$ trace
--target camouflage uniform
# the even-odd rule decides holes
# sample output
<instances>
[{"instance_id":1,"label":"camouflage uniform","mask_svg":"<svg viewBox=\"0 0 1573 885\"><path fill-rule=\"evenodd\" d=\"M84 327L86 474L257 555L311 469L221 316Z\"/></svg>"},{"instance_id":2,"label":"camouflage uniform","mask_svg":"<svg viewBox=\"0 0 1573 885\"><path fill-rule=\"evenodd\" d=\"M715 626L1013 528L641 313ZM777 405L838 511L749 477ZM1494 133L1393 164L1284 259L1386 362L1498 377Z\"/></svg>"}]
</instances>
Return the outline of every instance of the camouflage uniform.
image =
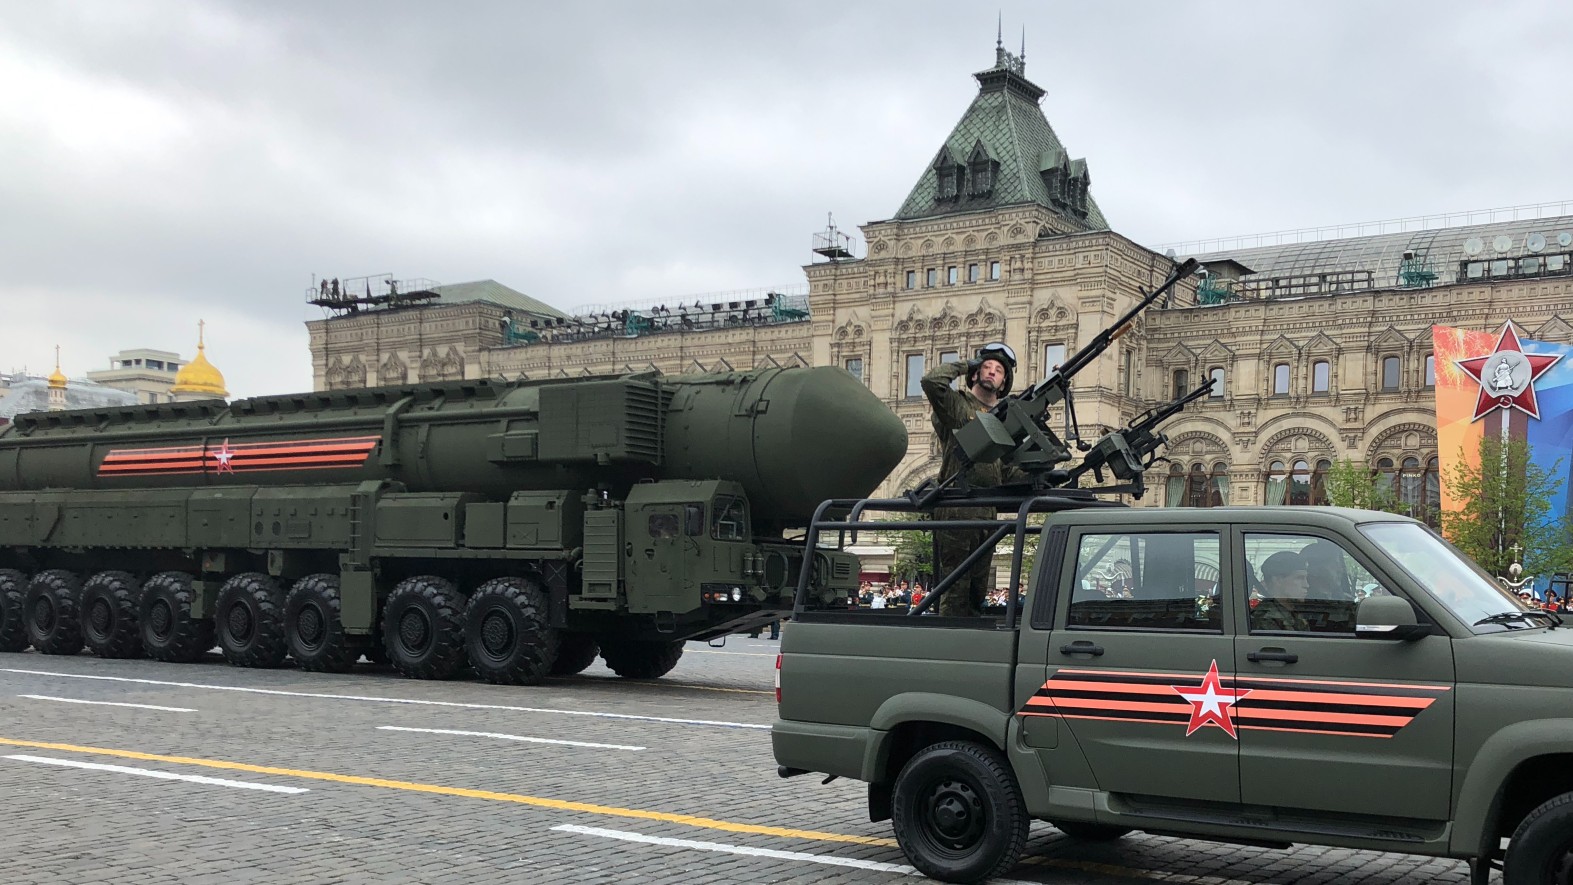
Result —
<instances>
[{"instance_id":1,"label":"camouflage uniform","mask_svg":"<svg viewBox=\"0 0 1573 885\"><path fill-rule=\"evenodd\" d=\"M964 463L959 446L954 439L953 432L988 408L967 389L954 389L951 383L967 374L968 361L957 361L939 365L922 378L921 386L932 407L931 424L942 446L941 481L954 475ZM946 590L937 603L939 614L947 616L978 616L993 584L992 555L987 555ZM989 529L955 529L935 532L936 562L935 582L947 575L975 549L985 543L990 533ZM974 488L989 488L1020 480L1021 472L1006 468L998 461L973 464L966 472L966 481ZM998 514L991 508L948 507L935 509L935 519L994 519Z\"/></svg>"},{"instance_id":2,"label":"camouflage uniform","mask_svg":"<svg viewBox=\"0 0 1573 885\"><path fill-rule=\"evenodd\" d=\"M1273 598L1264 598L1250 611L1251 630L1264 631L1290 631L1305 632L1309 630L1309 625L1305 618L1294 611L1284 600Z\"/></svg>"}]
</instances>

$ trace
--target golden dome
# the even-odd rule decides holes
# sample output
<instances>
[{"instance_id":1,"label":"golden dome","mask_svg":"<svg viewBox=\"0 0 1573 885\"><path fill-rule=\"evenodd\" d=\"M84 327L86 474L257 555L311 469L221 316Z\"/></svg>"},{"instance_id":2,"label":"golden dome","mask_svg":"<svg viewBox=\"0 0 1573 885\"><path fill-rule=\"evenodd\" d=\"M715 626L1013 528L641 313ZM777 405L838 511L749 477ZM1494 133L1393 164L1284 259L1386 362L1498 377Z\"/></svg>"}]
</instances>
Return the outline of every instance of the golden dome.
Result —
<instances>
[{"instance_id":1,"label":"golden dome","mask_svg":"<svg viewBox=\"0 0 1573 885\"><path fill-rule=\"evenodd\" d=\"M48 387L52 389L62 389L66 388L68 382L67 378L60 369L59 352L60 348L57 344L56 349L56 365L54 370L48 377Z\"/></svg>"},{"instance_id":2,"label":"golden dome","mask_svg":"<svg viewBox=\"0 0 1573 885\"><path fill-rule=\"evenodd\" d=\"M178 371L174 385L170 389L171 394L227 399L228 395L223 376L205 357L204 323L199 321L199 343L197 355Z\"/></svg>"}]
</instances>

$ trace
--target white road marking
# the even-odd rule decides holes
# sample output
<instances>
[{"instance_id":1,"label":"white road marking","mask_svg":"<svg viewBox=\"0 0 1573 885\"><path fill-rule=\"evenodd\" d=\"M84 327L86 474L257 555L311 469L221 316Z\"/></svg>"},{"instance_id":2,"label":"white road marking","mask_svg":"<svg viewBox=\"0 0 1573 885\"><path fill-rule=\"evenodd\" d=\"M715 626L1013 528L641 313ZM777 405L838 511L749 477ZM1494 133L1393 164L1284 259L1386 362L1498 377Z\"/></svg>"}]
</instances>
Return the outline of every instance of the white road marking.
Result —
<instances>
[{"instance_id":1,"label":"white road marking","mask_svg":"<svg viewBox=\"0 0 1573 885\"><path fill-rule=\"evenodd\" d=\"M94 701L28 694L23 694L18 697L38 700L77 704L110 706L153 710L157 711L190 713L199 711L191 708L174 707L117 702Z\"/></svg>"},{"instance_id":2,"label":"white road marking","mask_svg":"<svg viewBox=\"0 0 1573 885\"><path fill-rule=\"evenodd\" d=\"M555 831L663 846L784 860L805 862L911 876L923 876L912 866L827 855L725 844L721 843L653 836L630 832L575 825L560 825L550 828ZM1035 885L1030 883L1003 879L992 879L994 885Z\"/></svg>"},{"instance_id":3,"label":"white road marking","mask_svg":"<svg viewBox=\"0 0 1573 885\"><path fill-rule=\"evenodd\" d=\"M589 748L636 751L644 751L646 747L589 742L561 739L553 739L488 732L389 726L379 726L378 730L398 731L470 737L481 737L523 742L573 746Z\"/></svg>"},{"instance_id":4,"label":"white road marking","mask_svg":"<svg viewBox=\"0 0 1573 885\"><path fill-rule=\"evenodd\" d=\"M118 682L301 698L468 709L578 716L684 725L763 730L769 730L772 725L718 720L691 719L590 711L439 701L415 699L289 691L247 687L69 673L11 668L0 668L0 672L30 675Z\"/></svg>"},{"instance_id":5,"label":"white road marking","mask_svg":"<svg viewBox=\"0 0 1573 885\"><path fill-rule=\"evenodd\" d=\"M2 757L7 759L73 768L129 774L165 780L171 780L287 794L298 794L310 791L306 788L251 783L194 775L172 773L115 765L56 759L26 755L9 755Z\"/></svg>"}]
</instances>

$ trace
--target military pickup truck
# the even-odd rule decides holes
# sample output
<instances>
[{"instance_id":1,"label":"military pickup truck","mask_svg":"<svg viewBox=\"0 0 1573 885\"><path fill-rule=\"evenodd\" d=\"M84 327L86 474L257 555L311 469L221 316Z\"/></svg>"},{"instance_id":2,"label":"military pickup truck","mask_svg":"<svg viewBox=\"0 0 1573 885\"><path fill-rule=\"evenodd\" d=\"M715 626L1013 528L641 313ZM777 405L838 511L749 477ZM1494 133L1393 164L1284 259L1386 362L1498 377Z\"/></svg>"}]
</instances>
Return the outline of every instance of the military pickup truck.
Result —
<instances>
[{"instance_id":1,"label":"military pickup truck","mask_svg":"<svg viewBox=\"0 0 1573 885\"><path fill-rule=\"evenodd\" d=\"M1116 840L1133 831L1263 846L1305 843L1469 860L1477 884L1501 865L1508 885L1568 883L1573 875L1573 633L1553 614L1528 609L1426 525L1390 514L1320 507L1127 508L1068 490L992 505L1016 512L991 521L990 546L1014 533L1010 587L1023 575L1025 592L975 618L935 617L928 601L908 616L853 609L804 589L782 643L773 749L783 777L813 772L866 781L871 820L891 820L901 849L919 871L947 882L976 882L1004 873L1018 861L1034 818L1086 841ZM809 545L835 547L860 530L925 526L869 514L917 507L912 499L827 503L810 528Z\"/></svg>"}]
</instances>

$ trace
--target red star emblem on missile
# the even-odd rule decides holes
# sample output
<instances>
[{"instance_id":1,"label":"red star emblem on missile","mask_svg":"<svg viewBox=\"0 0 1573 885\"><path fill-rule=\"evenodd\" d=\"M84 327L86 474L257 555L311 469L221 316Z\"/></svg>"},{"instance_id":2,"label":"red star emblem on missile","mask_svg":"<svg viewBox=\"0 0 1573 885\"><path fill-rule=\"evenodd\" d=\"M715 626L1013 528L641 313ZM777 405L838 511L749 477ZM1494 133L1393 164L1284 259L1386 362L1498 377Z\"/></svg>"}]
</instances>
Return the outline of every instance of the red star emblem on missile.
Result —
<instances>
[{"instance_id":1,"label":"red star emblem on missile","mask_svg":"<svg viewBox=\"0 0 1573 885\"><path fill-rule=\"evenodd\" d=\"M235 473L231 462L234 454L229 448L227 437L220 448L213 453L213 456L217 462L216 474L231 473Z\"/></svg>"},{"instance_id":2,"label":"red star emblem on missile","mask_svg":"<svg viewBox=\"0 0 1573 885\"><path fill-rule=\"evenodd\" d=\"M1221 685L1215 658L1200 685L1197 689L1171 686L1180 695L1192 704L1191 714L1186 733L1187 737L1208 724L1216 725L1232 738L1238 738L1229 708L1250 693L1252 690L1225 689Z\"/></svg>"},{"instance_id":3,"label":"red star emblem on missile","mask_svg":"<svg viewBox=\"0 0 1573 885\"><path fill-rule=\"evenodd\" d=\"M1455 361L1457 366L1481 385L1472 422L1497 409L1515 408L1538 420L1540 416L1533 382L1561 359L1561 354L1530 354L1523 352L1519 339L1511 323L1507 323L1502 330L1493 354Z\"/></svg>"}]
</instances>

